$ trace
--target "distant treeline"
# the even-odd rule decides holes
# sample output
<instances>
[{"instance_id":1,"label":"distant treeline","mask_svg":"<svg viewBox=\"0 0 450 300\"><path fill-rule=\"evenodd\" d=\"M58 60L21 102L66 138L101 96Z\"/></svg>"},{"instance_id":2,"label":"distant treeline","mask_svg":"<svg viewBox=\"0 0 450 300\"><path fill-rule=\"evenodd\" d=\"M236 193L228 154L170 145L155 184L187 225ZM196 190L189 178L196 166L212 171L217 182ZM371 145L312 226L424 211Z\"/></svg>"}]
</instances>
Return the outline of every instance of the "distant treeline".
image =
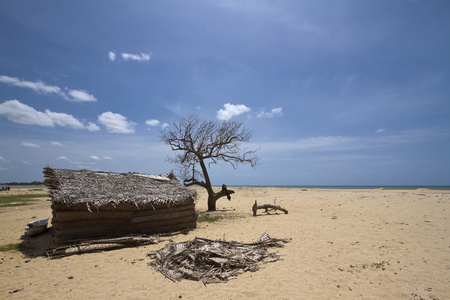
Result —
<instances>
[{"instance_id":1,"label":"distant treeline","mask_svg":"<svg viewBox=\"0 0 450 300\"><path fill-rule=\"evenodd\" d=\"M38 181L35 181L31 182L12 182L4 183L0 183L0 186L4 186L7 185L5 186L14 185L42 185L45 183Z\"/></svg>"}]
</instances>

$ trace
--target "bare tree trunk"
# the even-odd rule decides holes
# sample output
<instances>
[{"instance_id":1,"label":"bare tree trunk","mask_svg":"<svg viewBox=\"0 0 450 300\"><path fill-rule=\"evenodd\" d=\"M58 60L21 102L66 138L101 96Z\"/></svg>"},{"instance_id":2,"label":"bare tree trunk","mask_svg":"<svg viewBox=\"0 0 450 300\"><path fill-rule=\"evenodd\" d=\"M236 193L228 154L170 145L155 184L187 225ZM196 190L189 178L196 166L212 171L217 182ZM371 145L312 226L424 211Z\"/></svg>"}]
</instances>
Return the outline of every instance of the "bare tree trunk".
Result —
<instances>
[{"instance_id":1,"label":"bare tree trunk","mask_svg":"<svg viewBox=\"0 0 450 300\"><path fill-rule=\"evenodd\" d=\"M216 211L216 203L218 199L225 196L230 196L228 195L234 193L234 191L230 191L230 190L226 191L223 189L219 192L215 193L212 187L208 172L207 171L206 165L204 163L203 159L200 159L200 164L205 180L205 186L204 186L208 193L208 211Z\"/></svg>"},{"instance_id":2,"label":"bare tree trunk","mask_svg":"<svg viewBox=\"0 0 450 300\"><path fill-rule=\"evenodd\" d=\"M208 211L216 211L216 204L217 200L223 197L228 196L235 193L233 190L229 190L225 191L222 189L222 190L216 193L208 193ZM231 197L228 199L231 200ZM212 187L211 190L212 192Z\"/></svg>"},{"instance_id":3,"label":"bare tree trunk","mask_svg":"<svg viewBox=\"0 0 450 300\"><path fill-rule=\"evenodd\" d=\"M216 198L214 194L210 194L209 196L208 194L208 211L216 211L216 201L219 199L217 198Z\"/></svg>"}]
</instances>

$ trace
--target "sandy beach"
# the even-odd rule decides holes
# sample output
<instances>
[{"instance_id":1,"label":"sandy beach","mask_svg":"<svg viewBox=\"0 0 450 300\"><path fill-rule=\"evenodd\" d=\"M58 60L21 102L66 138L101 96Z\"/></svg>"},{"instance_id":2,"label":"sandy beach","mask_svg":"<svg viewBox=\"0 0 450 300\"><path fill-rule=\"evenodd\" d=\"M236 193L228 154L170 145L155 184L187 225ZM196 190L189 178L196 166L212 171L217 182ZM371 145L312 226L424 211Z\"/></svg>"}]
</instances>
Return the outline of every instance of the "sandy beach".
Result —
<instances>
[{"instance_id":1,"label":"sandy beach","mask_svg":"<svg viewBox=\"0 0 450 300\"><path fill-rule=\"evenodd\" d=\"M7 299L254 299L448 299L450 294L450 191L424 190L353 190L229 187L236 192L230 201L224 198L218 201L218 211L210 214L223 217L215 222L202 222L191 232L163 238L159 244L94 253L88 253L51 260L41 254L45 248L53 245L50 231L36 238L22 238L25 226L30 220L51 217L50 201L43 198L31 205L0 208L1 224L0 245L23 243L25 250L0 252L0 299ZM262 265L257 272L247 272L225 283L204 285L200 282L187 280L173 282L151 268L147 252L162 248L166 243L190 240L196 237L231 240L248 243L256 241L266 230L271 237L293 239L283 248L268 249L281 255L282 260ZM251 208L256 199L259 204L273 204L276 198L276 204L288 209L288 215L281 212L268 214L260 210L254 218ZM206 193L201 189L196 189L199 193L196 209L201 215L206 213ZM13 189L5 193L43 193L29 189Z\"/></svg>"}]
</instances>

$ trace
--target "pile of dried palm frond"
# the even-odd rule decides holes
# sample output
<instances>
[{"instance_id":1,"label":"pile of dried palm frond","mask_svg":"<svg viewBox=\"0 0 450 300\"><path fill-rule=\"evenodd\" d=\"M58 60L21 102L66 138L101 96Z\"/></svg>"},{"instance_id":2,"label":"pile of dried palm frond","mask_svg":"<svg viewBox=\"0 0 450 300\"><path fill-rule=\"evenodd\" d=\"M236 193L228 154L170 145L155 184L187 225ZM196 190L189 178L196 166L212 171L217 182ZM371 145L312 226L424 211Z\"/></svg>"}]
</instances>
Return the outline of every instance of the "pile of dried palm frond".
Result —
<instances>
[{"instance_id":1,"label":"pile of dried palm frond","mask_svg":"<svg viewBox=\"0 0 450 300\"><path fill-rule=\"evenodd\" d=\"M233 241L211 240L203 238L196 238L191 241L176 243L170 243L160 250L147 253L153 260L150 264L155 270L159 271L168 278L173 281L179 281L183 278L201 281L205 284L226 281L231 277L236 276L245 271L256 271L259 264L264 263L277 261L281 256L276 253L268 253L267 247L282 247L290 240L284 239L270 238L266 231L255 243L241 243Z\"/></svg>"}]
</instances>

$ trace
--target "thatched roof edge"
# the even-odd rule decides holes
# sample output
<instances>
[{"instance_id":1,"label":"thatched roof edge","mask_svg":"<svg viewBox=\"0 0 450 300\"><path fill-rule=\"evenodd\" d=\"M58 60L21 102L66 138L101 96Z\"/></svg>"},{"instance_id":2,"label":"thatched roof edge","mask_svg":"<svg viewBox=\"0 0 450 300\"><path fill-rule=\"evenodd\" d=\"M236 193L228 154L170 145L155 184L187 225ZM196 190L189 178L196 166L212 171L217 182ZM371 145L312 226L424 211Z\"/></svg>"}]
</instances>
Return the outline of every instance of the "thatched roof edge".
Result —
<instances>
[{"instance_id":1,"label":"thatched roof edge","mask_svg":"<svg viewBox=\"0 0 450 300\"><path fill-rule=\"evenodd\" d=\"M83 170L57 169L46 167L43 172L46 178L44 182L50 190L51 198L52 202L70 205L74 205L82 203L86 203L88 207L92 206L97 208L106 205L124 203L129 203L139 207L147 205L181 204L192 203L196 197L196 192L183 186L179 180L171 174L167 175L151 175L135 173L124 173L102 172Z\"/></svg>"}]
</instances>

